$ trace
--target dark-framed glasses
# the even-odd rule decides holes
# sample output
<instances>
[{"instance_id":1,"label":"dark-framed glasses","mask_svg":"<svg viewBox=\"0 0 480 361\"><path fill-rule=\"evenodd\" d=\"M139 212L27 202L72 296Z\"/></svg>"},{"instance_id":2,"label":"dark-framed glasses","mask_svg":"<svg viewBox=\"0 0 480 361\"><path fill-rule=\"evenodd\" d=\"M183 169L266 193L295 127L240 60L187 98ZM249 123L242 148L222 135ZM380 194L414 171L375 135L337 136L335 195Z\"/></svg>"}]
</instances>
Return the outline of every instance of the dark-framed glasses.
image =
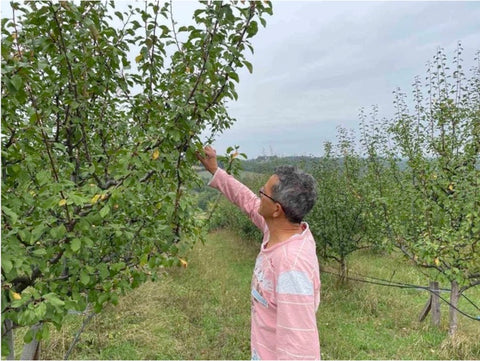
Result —
<instances>
[{"instance_id":1,"label":"dark-framed glasses","mask_svg":"<svg viewBox=\"0 0 480 361\"><path fill-rule=\"evenodd\" d=\"M281 203L265 193L264 190L263 186L259 191L260 198L262 196L264 196L268 198L274 202L279 204L282 205Z\"/></svg>"}]
</instances>

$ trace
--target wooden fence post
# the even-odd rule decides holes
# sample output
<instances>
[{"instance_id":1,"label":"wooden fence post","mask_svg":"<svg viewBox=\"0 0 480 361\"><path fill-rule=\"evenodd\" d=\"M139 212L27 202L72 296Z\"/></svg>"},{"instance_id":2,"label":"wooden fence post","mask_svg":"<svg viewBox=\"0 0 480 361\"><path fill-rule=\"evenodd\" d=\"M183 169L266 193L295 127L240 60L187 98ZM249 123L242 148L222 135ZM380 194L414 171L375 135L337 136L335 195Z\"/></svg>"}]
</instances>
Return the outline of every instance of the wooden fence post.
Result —
<instances>
[{"instance_id":1,"label":"wooden fence post","mask_svg":"<svg viewBox=\"0 0 480 361\"><path fill-rule=\"evenodd\" d=\"M432 325L438 327L440 324L440 311L439 286L437 281L433 281L429 283L430 295L428 300L424 307L419 316L419 322L424 321L431 309L432 312Z\"/></svg>"},{"instance_id":2,"label":"wooden fence post","mask_svg":"<svg viewBox=\"0 0 480 361\"><path fill-rule=\"evenodd\" d=\"M456 332L457 328L457 312L456 307L457 309L459 299L462 291L459 288L459 287L458 283L454 280L455 281L451 281L451 293L450 298L449 321L449 336L454 336Z\"/></svg>"},{"instance_id":3,"label":"wooden fence post","mask_svg":"<svg viewBox=\"0 0 480 361\"><path fill-rule=\"evenodd\" d=\"M440 307L439 290L439 286L438 282L434 281L435 282L430 282L430 286L432 302L431 304L432 318L432 325L436 326L436 327L440 326Z\"/></svg>"}]
</instances>

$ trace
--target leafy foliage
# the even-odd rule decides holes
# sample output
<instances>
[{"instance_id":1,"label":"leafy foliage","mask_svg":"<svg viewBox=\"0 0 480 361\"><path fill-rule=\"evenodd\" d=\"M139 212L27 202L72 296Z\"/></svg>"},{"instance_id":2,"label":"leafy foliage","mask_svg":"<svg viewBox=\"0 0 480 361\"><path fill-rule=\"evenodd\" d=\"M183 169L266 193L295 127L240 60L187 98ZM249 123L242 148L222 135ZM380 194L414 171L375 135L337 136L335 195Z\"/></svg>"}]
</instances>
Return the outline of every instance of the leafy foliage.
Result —
<instances>
[{"instance_id":1,"label":"leafy foliage","mask_svg":"<svg viewBox=\"0 0 480 361\"><path fill-rule=\"evenodd\" d=\"M461 293L469 288L480 284L480 255L478 246L480 239L480 116L480 66L474 67L467 79L462 67L462 47L459 43L453 62L453 69L450 69L444 51L440 48L428 68L425 85L417 76L413 85L413 112L409 108L406 94L399 90L395 92L396 115L393 119L385 121L382 129L375 128L376 118L367 126L364 116L364 132L363 143L369 160L368 177L373 180L372 202L377 205L374 211L374 217L385 222L384 234L388 235L394 245L401 249L408 258L423 268L434 270L451 282L452 289L450 303L455 306ZM451 307L450 333L454 334L456 326L456 311ZM398 157L406 158L407 166L403 171L398 166Z\"/></svg>"},{"instance_id":2,"label":"leafy foliage","mask_svg":"<svg viewBox=\"0 0 480 361\"><path fill-rule=\"evenodd\" d=\"M364 160L355 152L355 139L353 134L344 128L339 128L336 146L329 142L325 143L325 155L318 162L313 171L314 176L318 182L317 192L318 200L307 220L310 225L322 257L326 259L331 258L338 262L342 279L345 280L347 269L347 256L359 249L374 247L378 241L375 232L371 238L369 222L369 208L366 195L370 190L364 176Z\"/></svg>"},{"instance_id":3,"label":"leafy foliage","mask_svg":"<svg viewBox=\"0 0 480 361\"><path fill-rule=\"evenodd\" d=\"M195 152L201 149L199 134L207 128L213 135L229 127L234 120L227 113L225 103L236 98L235 83L239 81L237 69L244 66L253 70L244 54L248 47L253 50L248 40L258 32L258 21L265 25L264 15L273 12L269 2L242 2L234 4L219 2L202 2L192 16L196 25L176 27L171 11L172 3L146 2L144 10L129 5L126 12L115 11L115 2L63 2L42 2L12 3L14 18L2 20L2 320L11 319L17 327L52 322L59 327L68 310L84 311L89 303L98 313L107 302L116 302L119 293L144 281L160 267L178 263L177 255L203 236L202 222L196 216L196 206L187 192L200 182L192 166L196 161ZM48 335L46 327L36 333L37 340ZM132 65L128 53L139 50ZM33 339L30 332L24 342Z\"/></svg>"},{"instance_id":4,"label":"leafy foliage","mask_svg":"<svg viewBox=\"0 0 480 361\"><path fill-rule=\"evenodd\" d=\"M459 45L453 64L454 68L450 75L445 53L440 49L429 67L425 86L417 77L413 86L414 111L410 113L404 92L397 91L395 95L396 116L386 124L383 136L377 131L376 147L374 138L367 139L364 144L372 146L369 151L370 161L378 168L376 172L378 180L382 171L390 177L374 183L385 220L395 244L403 250L406 255L420 265L436 269L452 281L456 281L466 287L476 284L480 275L478 245L480 238L480 190L478 181L480 177L480 127L480 74L478 66L473 70L471 78L466 79L461 63L461 45ZM407 159L407 168L402 171L394 165L396 156ZM385 134L391 137L391 149L386 148ZM380 153L384 155L390 161L380 162Z\"/></svg>"}]
</instances>

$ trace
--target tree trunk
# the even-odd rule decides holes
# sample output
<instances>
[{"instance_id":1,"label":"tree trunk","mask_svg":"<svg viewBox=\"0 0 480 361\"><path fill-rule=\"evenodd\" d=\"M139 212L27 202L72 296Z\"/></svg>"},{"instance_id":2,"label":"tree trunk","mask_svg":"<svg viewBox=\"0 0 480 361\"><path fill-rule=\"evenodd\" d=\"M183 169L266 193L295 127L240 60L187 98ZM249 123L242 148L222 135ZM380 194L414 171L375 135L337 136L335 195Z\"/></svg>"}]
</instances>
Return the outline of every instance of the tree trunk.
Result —
<instances>
[{"instance_id":1,"label":"tree trunk","mask_svg":"<svg viewBox=\"0 0 480 361\"><path fill-rule=\"evenodd\" d=\"M342 257L340 261L340 280L342 284L346 283L347 279L347 265L345 257Z\"/></svg>"},{"instance_id":2,"label":"tree trunk","mask_svg":"<svg viewBox=\"0 0 480 361\"><path fill-rule=\"evenodd\" d=\"M31 327L31 328L33 332L33 338L31 342L27 344L25 344L22 352L21 359L22 360L39 360L40 358L40 343L35 337L38 330L41 326L41 324L37 324Z\"/></svg>"},{"instance_id":3,"label":"tree trunk","mask_svg":"<svg viewBox=\"0 0 480 361\"><path fill-rule=\"evenodd\" d=\"M9 354L6 359L9 360L15 360L14 342L13 321L9 319L5 319L3 325L3 332L5 335L8 344L9 350Z\"/></svg>"},{"instance_id":4,"label":"tree trunk","mask_svg":"<svg viewBox=\"0 0 480 361\"><path fill-rule=\"evenodd\" d=\"M458 302L461 294L461 292L459 289L458 284L456 281L452 281L451 284L450 306L449 321L449 330L448 332L451 337L455 335L457 328L457 312L455 308L459 307L458 306Z\"/></svg>"}]
</instances>

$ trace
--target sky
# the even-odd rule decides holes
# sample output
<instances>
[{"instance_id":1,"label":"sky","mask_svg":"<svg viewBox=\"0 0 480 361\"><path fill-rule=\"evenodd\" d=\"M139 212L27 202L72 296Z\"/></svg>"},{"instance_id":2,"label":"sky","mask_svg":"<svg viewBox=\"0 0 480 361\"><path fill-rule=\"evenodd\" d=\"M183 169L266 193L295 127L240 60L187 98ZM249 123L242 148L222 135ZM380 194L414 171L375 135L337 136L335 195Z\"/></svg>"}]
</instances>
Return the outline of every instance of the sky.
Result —
<instances>
[{"instance_id":1,"label":"sky","mask_svg":"<svg viewBox=\"0 0 480 361\"><path fill-rule=\"evenodd\" d=\"M360 109L365 107L367 114L373 105L379 106L379 118L393 116L393 91L398 88L411 95L411 85L416 75L425 78L427 62L431 60L440 46L451 60L459 40L463 44L464 70L473 67L475 54L480 48L480 1L369 1L285 1L273 0L273 16L267 16L267 28L259 27L259 31L252 41L254 55L247 53L247 58L253 65L253 75L246 69L240 70L240 82L237 86L238 100L228 104L229 114L237 120L231 128L215 138L213 145L221 155L227 147L236 145L251 159L264 155L322 155L325 141L336 142L337 126L358 130ZM174 17L179 26L191 20L196 2L174 0ZM1 0L3 16L8 16L8 1ZM120 8L135 1L118 1Z\"/></svg>"},{"instance_id":2,"label":"sky","mask_svg":"<svg viewBox=\"0 0 480 361\"><path fill-rule=\"evenodd\" d=\"M233 126L217 138L213 145L220 154L230 145L236 145L252 159L262 155L322 155L325 141L336 142L337 126L358 130L360 107L370 111L372 105L378 105L380 118L393 116L393 91L399 87L410 96L415 75L425 79L427 62L432 60L439 47L444 48L448 57L452 59L459 40L463 43L464 69L473 67L476 52L480 50L480 2L423 2L405 1L401 2L289 1L273 1L273 16L267 18L267 27L260 30L253 40L254 55L248 57L253 64L253 74L242 70L238 87L239 101L229 104L230 114L237 120Z\"/></svg>"}]
</instances>

